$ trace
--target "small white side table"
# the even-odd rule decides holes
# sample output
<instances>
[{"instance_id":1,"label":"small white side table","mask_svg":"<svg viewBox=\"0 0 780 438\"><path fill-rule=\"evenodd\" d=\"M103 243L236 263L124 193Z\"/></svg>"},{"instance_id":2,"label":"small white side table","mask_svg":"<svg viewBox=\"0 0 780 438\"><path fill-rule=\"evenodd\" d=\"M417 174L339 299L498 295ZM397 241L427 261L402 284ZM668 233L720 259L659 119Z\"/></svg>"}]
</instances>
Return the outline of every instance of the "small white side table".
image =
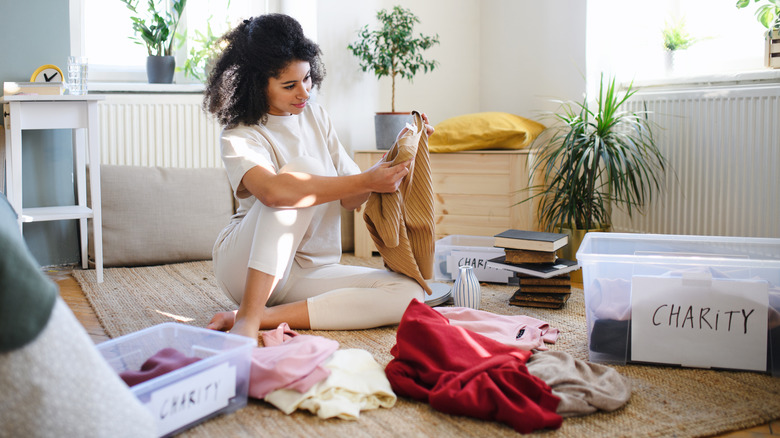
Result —
<instances>
[{"instance_id":1,"label":"small white side table","mask_svg":"<svg viewBox=\"0 0 780 438\"><path fill-rule=\"evenodd\" d=\"M103 282L102 229L101 208L99 131L97 102L103 100L104 96L87 94L82 96L66 95L47 96L43 95L25 95L3 96L2 100L5 129L6 196L17 214L21 233L23 222L30 222L78 219L80 224L80 243L82 267L88 269L88 231L87 220L92 218L96 275L98 283ZM72 129L76 190L76 205L33 208L22 208L22 130L36 130L40 129ZM85 154L90 164L89 182L91 205L87 206L86 185L86 165Z\"/></svg>"}]
</instances>

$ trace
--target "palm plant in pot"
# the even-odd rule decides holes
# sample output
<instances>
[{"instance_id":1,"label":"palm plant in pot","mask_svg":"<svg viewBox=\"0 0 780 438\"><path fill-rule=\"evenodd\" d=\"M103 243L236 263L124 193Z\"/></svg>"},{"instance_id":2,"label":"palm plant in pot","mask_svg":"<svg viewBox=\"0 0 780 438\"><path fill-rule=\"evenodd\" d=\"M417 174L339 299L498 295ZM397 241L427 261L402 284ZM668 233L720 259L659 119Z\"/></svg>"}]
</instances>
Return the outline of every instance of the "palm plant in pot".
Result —
<instances>
[{"instance_id":1,"label":"palm plant in pot","mask_svg":"<svg viewBox=\"0 0 780 438\"><path fill-rule=\"evenodd\" d=\"M146 68L149 83L171 83L173 79L173 74L175 67L175 60L172 53L174 38L182 13L188 0L170 0L171 10L166 10L164 3L159 0L147 0L148 21L138 10L139 0L121 0L133 14L131 18L135 35L131 38L138 44L146 47L148 54Z\"/></svg>"},{"instance_id":2,"label":"palm plant in pot","mask_svg":"<svg viewBox=\"0 0 780 438\"><path fill-rule=\"evenodd\" d=\"M636 91L630 84L622 95L618 92L615 79L607 80L602 76L594 108L586 96L581 103L563 102L560 111L552 115L558 121L542 135L535 144L537 157L531 174L540 177L541 183L530 188L535 194L527 200L538 198L539 217L543 228L549 231L563 232L570 235L569 243L561 252L562 257L573 260L583 237L587 231L608 231L611 227L611 206L625 209L629 217L650 202L654 191L660 190L668 164L658 148L646 112L631 112L624 105Z\"/></svg>"},{"instance_id":3,"label":"palm plant in pot","mask_svg":"<svg viewBox=\"0 0 780 438\"><path fill-rule=\"evenodd\" d=\"M359 60L362 71L372 71L378 79L389 75L391 82L391 113L376 113L375 124L378 148L387 149L391 146L400 130L409 119L410 112L396 113L395 106L396 78L400 77L411 81L419 71L427 72L432 70L439 64L433 60L426 60L421 52L439 43L438 35L430 36L419 35L415 36L413 32L414 25L421 21L409 10L395 5L391 11L381 10L376 15L381 27L372 31L366 24L358 33L358 40L347 47Z\"/></svg>"}]
</instances>

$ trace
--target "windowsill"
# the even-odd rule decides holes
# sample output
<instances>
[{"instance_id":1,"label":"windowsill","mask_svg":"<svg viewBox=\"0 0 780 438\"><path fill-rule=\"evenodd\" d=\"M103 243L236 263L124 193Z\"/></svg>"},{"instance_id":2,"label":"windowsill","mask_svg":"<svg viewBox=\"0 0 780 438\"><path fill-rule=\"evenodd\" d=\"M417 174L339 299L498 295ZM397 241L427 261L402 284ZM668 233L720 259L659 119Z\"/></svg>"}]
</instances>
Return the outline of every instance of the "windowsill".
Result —
<instances>
[{"instance_id":1,"label":"windowsill","mask_svg":"<svg viewBox=\"0 0 780 438\"><path fill-rule=\"evenodd\" d=\"M708 75L674 76L658 79L639 80L634 82L633 87L652 90L661 88L665 89L692 88L719 86L748 85L763 84L776 84L780 85L780 69L765 68L760 70L728 73L720 73Z\"/></svg>"},{"instance_id":2,"label":"windowsill","mask_svg":"<svg viewBox=\"0 0 780 438\"><path fill-rule=\"evenodd\" d=\"M89 82L89 91L92 93L145 93L149 94L178 93L186 93L199 94L203 92L204 88L204 84L197 83L189 84L154 84L138 82Z\"/></svg>"},{"instance_id":3,"label":"windowsill","mask_svg":"<svg viewBox=\"0 0 780 438\"><path fill-rule=\"evenodd\" d=\"M692 88L718 86L758 84L780 84L780 69L765 68L760 70L729 73L720 73L709 75L673 76L657 79L636 80L633 84L634 88L653 89L659 89ZM89 92L112 93L143 93L147 94L180 93L201 94L205 88L204 84L199 83L183 84L154 84L139 82L89 82Z\"/></svg>"}]
</instances>

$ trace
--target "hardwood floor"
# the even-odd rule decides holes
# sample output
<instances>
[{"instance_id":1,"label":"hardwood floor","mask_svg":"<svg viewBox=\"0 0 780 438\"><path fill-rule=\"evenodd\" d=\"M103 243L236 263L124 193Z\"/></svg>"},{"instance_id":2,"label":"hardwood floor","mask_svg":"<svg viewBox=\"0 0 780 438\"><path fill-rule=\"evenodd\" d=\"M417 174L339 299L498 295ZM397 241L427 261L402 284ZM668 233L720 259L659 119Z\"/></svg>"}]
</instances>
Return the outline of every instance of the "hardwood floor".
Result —
<instances>
[{"instance_id":1,"label":"hardwood floor","mask_svg":"<svg viewBox=\"0 0 780 438\"><path fill-rule=\"evenodd\" d=\"M70 274L70 270L48 268L47 275L59 284L60 295L69 306L71 310L95 343L103 342L110 339L106 334L95 313L88 301L76 279Z\"/></svg>"},{"instance_id":2,"label":"hardwood floor","mask_svg":"<svg viewBox=\"0 0 780 438\"><path fill-rule=\"evenodd\" d=\"M69 306L77 318L95 343L99 343L109 339L99 321L77 281L70 273L71 269L48 268L46 272L52 280L58 283L61 297ZM717 436L721 438L757 438L780 437L780 420L759 426Z\"/></svg>"}]
</instances>

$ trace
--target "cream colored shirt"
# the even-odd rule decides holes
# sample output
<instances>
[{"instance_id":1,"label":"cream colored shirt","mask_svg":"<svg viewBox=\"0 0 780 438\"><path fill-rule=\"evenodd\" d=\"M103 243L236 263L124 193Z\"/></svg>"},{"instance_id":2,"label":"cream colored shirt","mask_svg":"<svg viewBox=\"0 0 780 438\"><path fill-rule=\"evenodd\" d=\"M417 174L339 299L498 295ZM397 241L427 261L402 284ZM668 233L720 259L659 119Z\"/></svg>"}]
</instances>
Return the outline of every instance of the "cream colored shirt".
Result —
<instances>
[{"instance_id":1,"label":"cream colored shirt","mask_svg":"<svg viewBox=\"0 0 780 438\"><path fill-rule=\"evenodd\" d=\"M360 349L341 349L336 351L323 366L332 372L327 379L318 383L304 393L289 389L279 389L268 394L264 399L288 415L297 410L308 410L322 419L335 418L350 420L358 420L361 411L382 408L391 408L396 403L397 398L382 368L368 351Z\"/></svg>"},{"instance_id":2,"label":"cream colored shirt","mask_svg":"<svg viewBox=\"0 0 780 438\"><path fill-rule=\"evenodd\" d=\"M258 199L241 185L241 180L248 170L257 165L273 168L277 172L292 159L301 156L309 156L322 163L325 170L324 176L341 176L361 173L360 169L351 158L339 140L329 116L319 105L310 103L300 115L282 116L269 115L266 124L243 125L223 130L221 138L222 158L235 196L239 203L236 214L230 222L235 223L241 220ZM326 213L315 217L296 254L296 261L304 267L310 267L339 262L341 251L340 201L324 204Z\"/></svg>"}]
</instances>

